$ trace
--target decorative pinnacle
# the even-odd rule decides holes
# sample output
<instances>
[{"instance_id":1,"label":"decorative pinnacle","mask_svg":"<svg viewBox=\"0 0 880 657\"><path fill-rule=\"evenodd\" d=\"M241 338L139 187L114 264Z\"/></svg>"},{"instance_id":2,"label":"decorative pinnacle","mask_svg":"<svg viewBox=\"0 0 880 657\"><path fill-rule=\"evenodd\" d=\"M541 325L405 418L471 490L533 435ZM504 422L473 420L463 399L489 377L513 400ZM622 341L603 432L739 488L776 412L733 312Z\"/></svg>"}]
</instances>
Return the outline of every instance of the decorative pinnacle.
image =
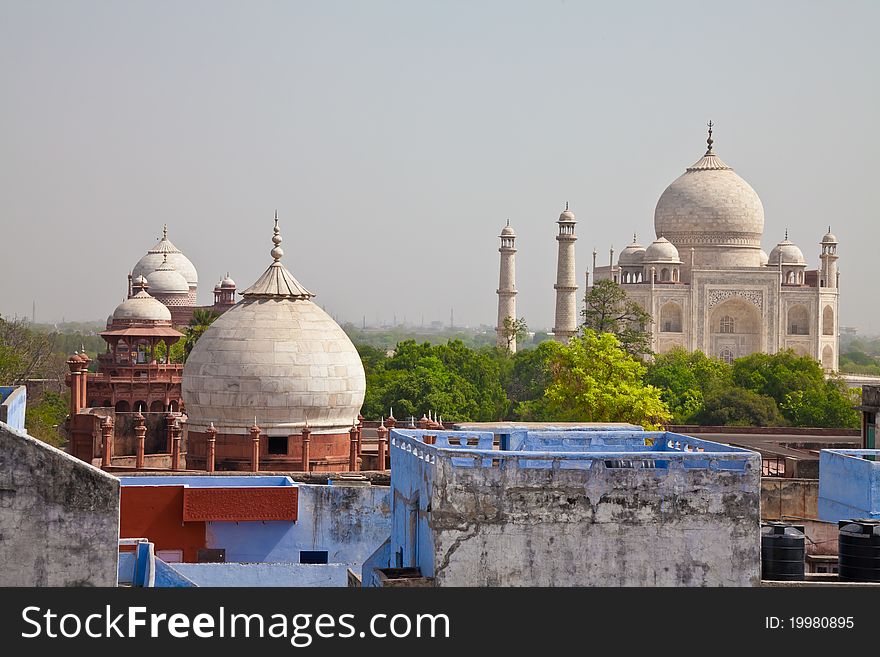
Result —
<instances>
[{"instance_id":1,"label":"decorative pinnacle","mask_svg":"<svg viewBox=\"0 0 880 657\"><path fill-rule=\"evenodd\" d=\"M788 230L786 227L785 232L785 240L788 241Z\"/></svg>"},{"instance_id":2,"label":"decorative pinnacle","mask_svg":"<svg viewBox=\"0 0 880 657\"><path fill-rule=\"evenodd\" d=\"M633 236L633 242L634 244L637 243L637 235L634 231Z\"/></svg>"},{"instance_id":3,"label":"decorative pinnacle","mask_svg":"<svg viewBox=\"0 0 880 657\"><path fill-rule=\"evenodd\" d=\"M569 209L569 203L567 200L565 203L565 211L568 211Z\"/></svg>"},{"instance_id":4,"label":"decorative pinnacle","mask_svg":"<svg viewBox=\"0 0 880 657\"><path fill-rule=\"evenodd\" d=\"M166 223L164 224L163 225L163 240L167 239L167 223Z\"/></svg>"},{"instance_id":5,"label":"decorative pinnacle","mask_svg":"<svg viewBox=\"0 0 880 657\"><path fill-rule=\"evenodd\" d=\"M713 122L710 120L707 125L708 125L708 136L707 141L708 147L706 155L712 154L712 147L713 143L712 134Z\"/></svg>"},{"instance_id":6,"label":"decorative pinnacle","mask_svg":"<svg viewBox=\"0 0 880 657\"><path fill-rule=\"evenodd\" d=\"M278 215L276 209L275 214L275 219L274 234L272 240L275 246L270 252L275 262L280 261L284 254L283 250L280 246L283 240L278 223Z\"/></svg>"}]
</instances>

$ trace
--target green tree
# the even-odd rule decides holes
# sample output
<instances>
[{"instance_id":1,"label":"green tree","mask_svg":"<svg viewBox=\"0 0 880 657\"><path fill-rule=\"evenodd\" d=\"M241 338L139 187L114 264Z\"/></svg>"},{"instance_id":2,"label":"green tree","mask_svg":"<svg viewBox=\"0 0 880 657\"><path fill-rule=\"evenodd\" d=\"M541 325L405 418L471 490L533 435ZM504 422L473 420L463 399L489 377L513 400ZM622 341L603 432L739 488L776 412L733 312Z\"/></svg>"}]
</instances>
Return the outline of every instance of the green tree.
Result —
<instances>
[{"instance_id":1,"label":"green tree","mask_svg":"<svg viewBox=\"0 0 880 657\"><path fill-rule=\"evenodd\" d=\"M695 418L698 423L704 425L731 426L782 426L786 424L773 398L739 387L732 387L717 390L712 392L705 398L703 408L696 414Z\"/></svg>"},{"instance_id":2,"label":"green tree","mask_svg":"<svg viewBox=\"0 0 880 657\"><path fill-rule=\"evenodd\" d=\"M649 328L653 320L650 314L643 309L638 303L628 298L624 289L612 280L596 281L585 297L585 307L581 313L583 318L582 329L595 331L597 333L610 333L616 336L622 347L630 354L639 358L652 354L651 337Z\"/></svg>"},{"instance_id":3,"label":"green tree","mask_svg":"<svg viewBox=\"0 0 880 657\"><path fill-rule=\"evenodd\" d=\"M401 420L413 415L417 419L426 412L433 411L447 421L493 421L501 419L507 414L509 404L501 384L501 373L496 349L487 346L478 350L471 349L459 341L454 340L442 345L406 341L399 343L390 357L381 358L379 353L360 348L367 375L367 390L362 412L367 417L375 418L386 415L392 407L396 417Z\"/></svg>"},{"instance_id":4,"label":"green tree","mask_svg":"<svg viewBox=\"0 0 880 657\"><path fill-rule=\"evenodd\" d=\"M689 352L681 348L675 348L665 353L655 356L654 360L649 364L645 381L661 390L661 397L672 413L673 424L687 424L695 421L695 417L703 408L706 396L733 385L732 367L720 359L710 357L699 351Z\"/></svg>"},{"instance_id":5,"label":"green tree","mask_svg":"<svg viewBox=\"0 0 880 657\"><path fill-rule=\"evenodd\" d=\"M773 399L789 424L796 426L847 427L859 427L859 413L852 407L857 403L854 391L848 390L844 382L837 376L827 377L819 363L809 356L798 356L789 349L775 354L756 353L735 360L733 364L733 378L736 385Z\"/></svg>"},{"instance_id":6,"label":"green tree","mask_svg":"<svg viewBox=\"0 0 880 657\"><path fill-rule=\"evenodd\" d=\"M57 334L34 331L26 320L7 320L0 317L0 382L5 385L16 384L33 377L50 377L63 376L66 358L58 357L56 350Z\"/></svg>"},{"instance_id":7,"label":"green tree","mask_svg":"<svg viewBox=\"0 0 880 657\"><path fill-rule=\"evenodd\" d=\"M539 409L540 419L556 421L629 422L656 429L670 420L671 415L660 397L660 390L641 381L647 369L643 363L624 349L616 336L609 332L599 333L587 328L581 337L572 338L567 346L561 346L550 361L551 382L544 394L543 407Z\"/></svg>"},{"instance_id":8,"label":"green tree","mask_svg":"<svg viewBox=\"0 0 880 657\"><path fill-rule=\"evenodd\" d=\"M502 335L506 342L508 352L515 342L522 344L525 340L528 334L528 327L524 318L515 318L511 316L505 316L502 328Z\"/></svg>"},{"instance_id":9,"label":"green tree","mask_svg":"<svg viewBox=\"0 0 880 657\"><path fill-rule=\"evenodd\" d=\"M200 337L207 329L220 315L212 310L202 309L196 309L188 324L184 330L184 363Z\"/></svg>"},{"instance_id":10,"label":"green tree","mask_svg":"<svg viewBox=\"0 0 880 657\"><path fill-rule=\"evenodd\" d=\"M30 435L54 446L59 447L63 445L65 441L58 428L64 421L68 414L69 404L69 392L62 395L52 392L46 392L38 403L28 407L25 419L26 430Z\"/></svg>"}]
</instances>

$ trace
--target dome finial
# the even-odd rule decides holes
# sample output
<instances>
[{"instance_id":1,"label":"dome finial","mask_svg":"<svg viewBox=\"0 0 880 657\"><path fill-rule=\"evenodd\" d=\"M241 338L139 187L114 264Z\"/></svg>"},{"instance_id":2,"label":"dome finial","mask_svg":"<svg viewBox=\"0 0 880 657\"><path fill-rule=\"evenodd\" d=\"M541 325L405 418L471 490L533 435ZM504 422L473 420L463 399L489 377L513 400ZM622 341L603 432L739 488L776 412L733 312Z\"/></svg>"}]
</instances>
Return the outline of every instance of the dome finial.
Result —
<instances>
[{"instance_id":1,"label":"dome finial","mask_svg":"<svg viewBox=\"0 0 880 657\"><path fill-rule=\"evenodd\" d=\"M569 209L569 203L567 200L565 203L565 211L568 211Z\"/></svg>"},{"instance_id":2,"label":"dome finial","mask_svg":"<svg viewBox=\"0 0 880 657\"><path fill-rule=\"evenodd\" d=\"M706 155L712 155L712 147L713 143L712 134L712 129L714 124L712 120L710 120L707 125L708 125L708 134L707 143L708 147Z\"/></svg>"},{"instance_id":3,"label":"dome finial","mask_svg":"<svg viewBox=\"0 0 880 657\"><path fill-rule=\"evenodd\" d=\"M785 240L788 241L788 230L786 227L785 232Z\"/></svg>"},{"instance_id":4,"label":"dome finial","mask_svg":"<svg viewBox=\"0 0 880 657\"><path fill-rule=\"evenodd\" d=\"M163 238L161 239L166 240L167 238L167 223L166 223L164 224L163 225Z\"/></svg>"},{"instance_id":5,"label":"dome finial","mask_svg":"<svg viewBox=\"0 0 880 657\"><path fill-rule=\"evenodd\" d=\"M509 217L506 221L506 225L509 226L510 226L510 222ZM829 228L829 233L830 231L830 226Z\"/></svg>"},{"instance_id":6,"label":"dome finial","mask_svg":"<svg viewBox=\"0 0 880 657\"><path fill-rule=\"evenodd\" d=\"M637 242L637 235L635 231L633 234L633 243L636 244Z\"/></svg>"},{"instance_id":7,"label":"dome finial","mask_svg":"<svg viewBox=\"0 0 880 657\"><path fill-rule=\"evenodd\" d=\"M280 246L283 240L282 235L281 237L278 221L278 214L276 209L275 214L275 219L274 234L272 240L275 246L271 251L271 254L275 262L279 262L284 253L282 248Z\"/></svg>"}]
</instances>

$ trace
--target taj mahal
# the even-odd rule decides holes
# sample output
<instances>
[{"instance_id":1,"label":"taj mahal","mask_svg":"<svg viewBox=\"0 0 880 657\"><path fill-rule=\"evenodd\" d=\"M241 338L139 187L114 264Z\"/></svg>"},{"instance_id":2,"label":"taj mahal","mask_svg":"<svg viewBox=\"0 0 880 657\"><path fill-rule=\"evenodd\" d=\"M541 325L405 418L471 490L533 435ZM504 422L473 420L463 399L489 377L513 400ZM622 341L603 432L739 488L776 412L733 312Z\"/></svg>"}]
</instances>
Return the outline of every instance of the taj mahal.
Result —
<instances>
[{"instance_id":1,"label":"taj mahal","mask_svg":"<svg viewBox=\"0 0 880 657\"><path fill-rule=\"evenodd\" d=\"M597 252L593 252L592 281L611 280L621 285L629 298L639 303L654 319L650 328L653 351L660 354L676 347L702 352L729 361L756 352L773 353L786 349L815 358L827 372L838 370L838 241L829 228L819 242L819 267L810 270L800 248L786 237L772 248L769 255L763 250L764 210L757 192L713 151L712 125L710 121L706 153L667 187L658 200L654 214L655 240L645 247L635 239L619 253L615 264L612 249L608 266L596 266ZM559 219L555 337L566 342L577 330L574 248L575 216L567 207ZM498 331L500 347L505 316L515 316L515 283L513 279L514 233L508 224L502 234ZM585 284L590 290L590 272L585 273Z\"/></svg>"}]
</instances>

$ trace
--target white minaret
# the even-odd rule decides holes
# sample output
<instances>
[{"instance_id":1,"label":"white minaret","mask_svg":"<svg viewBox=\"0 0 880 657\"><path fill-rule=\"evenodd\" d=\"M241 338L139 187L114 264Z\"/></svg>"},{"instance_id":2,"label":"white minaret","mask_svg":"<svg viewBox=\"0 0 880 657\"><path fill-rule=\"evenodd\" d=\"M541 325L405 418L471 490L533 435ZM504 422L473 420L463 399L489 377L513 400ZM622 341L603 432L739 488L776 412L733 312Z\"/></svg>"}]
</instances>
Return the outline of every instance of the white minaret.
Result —
<instances>
[{"instance_id":1,"label":"white minaret","mask_svg":"<svg viewBox=\"0 0 880 657\"><path fill-rule=\"evenodd\" d=\"M570 211L567 202L565 209L561 214L558 220L559 231L556 239L558 243L557 281L554 287L556 291L556 305L554 333L556 340L565 343L577 332L577 311L576 294L578 287L576 283L575 248L575 226L576 222L574 213Z\"/></svg>"},{"instance_id":2,"label":"white minaret","mask_svg":"<svg viewBox=\"0 0 880 657\"><path fill-rule=\"evenodd\" d=\"M499 249L500 254L500 267L499 286L497 290L498 297L498 323L496 329L498 347L508 349L512 352L516 352L516 336L509 340L505 332L504 322L507 317L516 320L516 296L517 292L515 284L515 233L508 220L507 224L502 230L500 235L501 245Z\"/></svg>"},{"instance_id":3,"label":"white minaret","mask_svg":"<svg viewBox=\"0 0 880 657\"><path fill-rule=\"evenodd\" d=\"M823 238L821 242L821 253L820 257L821 263L821 276L820 287L836 288L838 280L838 260L837 249L838 243L837 239L831 232L831 228L829 225L828 232Z\"/></svg>"}]
</instances>

